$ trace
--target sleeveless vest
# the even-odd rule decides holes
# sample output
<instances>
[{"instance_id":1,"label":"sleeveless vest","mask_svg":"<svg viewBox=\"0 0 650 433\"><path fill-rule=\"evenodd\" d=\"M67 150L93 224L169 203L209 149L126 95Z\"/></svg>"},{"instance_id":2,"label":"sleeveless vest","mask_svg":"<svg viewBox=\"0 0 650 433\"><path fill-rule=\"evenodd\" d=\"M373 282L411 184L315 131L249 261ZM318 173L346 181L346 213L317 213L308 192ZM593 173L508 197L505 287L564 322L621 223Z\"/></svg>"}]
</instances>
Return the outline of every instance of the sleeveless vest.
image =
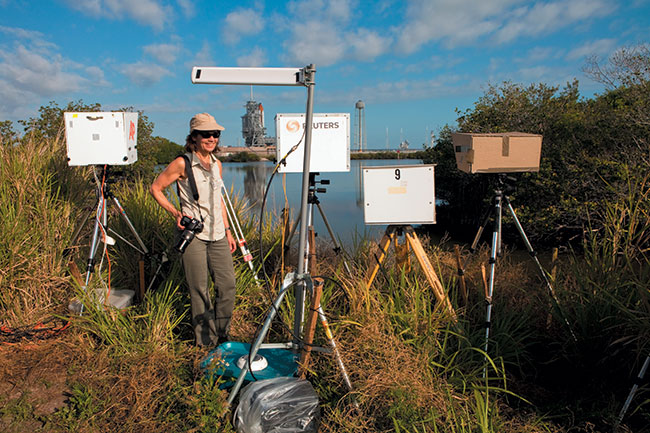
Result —
<instances>
[{"instance_id":1,"label":"sleeveless vest","mask_svg":"<svg viewBox=\"0 0 650 433\"><path fill-rule=\"evenodd\" d=\"M204 227L201 233L196 234L197 238L206 241L216 241L225 237L225 228L222 216L222 191L223 183L215 155L210 155L211 164L210 170L206 170L201 164L198 156L193 152L186 154L191 162L191 169L193 173L199 195L198 203L193 197L188 178L178 180L178 191L182 212L199 220L203 219Z\"/></svg>"}]
</instances>

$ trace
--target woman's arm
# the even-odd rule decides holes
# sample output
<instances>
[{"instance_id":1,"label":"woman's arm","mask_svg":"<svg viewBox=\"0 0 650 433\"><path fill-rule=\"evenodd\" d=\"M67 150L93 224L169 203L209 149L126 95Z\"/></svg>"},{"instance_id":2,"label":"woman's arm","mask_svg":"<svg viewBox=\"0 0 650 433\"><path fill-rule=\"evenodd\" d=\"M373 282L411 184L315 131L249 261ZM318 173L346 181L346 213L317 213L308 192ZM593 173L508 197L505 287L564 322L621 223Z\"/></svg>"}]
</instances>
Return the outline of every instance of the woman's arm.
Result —
<instances>
[{"instance_id":1,"label":"woman's arm","mask_svg":"<svg viewBox=\"0 0 650 433\"><path fill-rule=\"evenodd\" d=\"M179 228L183 230L183 226L179 223L183 215L181 211L175 208L175 207L167 198L164 191L171 184L179 179L184 177L185 169L185 162L183 158L176 158L159 174L150 187L150 192L159 205L169 212L172 217L176 219L176 223Z\"/></svg>"}]
</instances>

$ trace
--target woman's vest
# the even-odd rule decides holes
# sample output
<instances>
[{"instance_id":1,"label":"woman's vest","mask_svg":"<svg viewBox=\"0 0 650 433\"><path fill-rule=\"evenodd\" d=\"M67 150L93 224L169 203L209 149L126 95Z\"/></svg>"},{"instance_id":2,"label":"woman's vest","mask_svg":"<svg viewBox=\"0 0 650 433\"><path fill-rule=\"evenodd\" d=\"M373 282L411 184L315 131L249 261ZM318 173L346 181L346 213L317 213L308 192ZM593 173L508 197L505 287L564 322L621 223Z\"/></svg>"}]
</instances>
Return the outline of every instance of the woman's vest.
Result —
<instances>
[{"instance_id":1,"label":"woman's vest","mask_svg":"<svg viewBox=\"0 0 650 433\"><path fill-rule=\"evenodd\" d=\"M199 197L198 202L194 199L191 186L187 177L177 180L181 210L184 214L203 221L204 227L201 233L197 233L196 237L205 241L216 241L225 237L225 231L222 210L222 191L223 183L216 157L210 154L210 171L203 168L195 152L185 154L189 160ZM188 169L186 161L186 173Z\"/></svg>"}]
</instances>

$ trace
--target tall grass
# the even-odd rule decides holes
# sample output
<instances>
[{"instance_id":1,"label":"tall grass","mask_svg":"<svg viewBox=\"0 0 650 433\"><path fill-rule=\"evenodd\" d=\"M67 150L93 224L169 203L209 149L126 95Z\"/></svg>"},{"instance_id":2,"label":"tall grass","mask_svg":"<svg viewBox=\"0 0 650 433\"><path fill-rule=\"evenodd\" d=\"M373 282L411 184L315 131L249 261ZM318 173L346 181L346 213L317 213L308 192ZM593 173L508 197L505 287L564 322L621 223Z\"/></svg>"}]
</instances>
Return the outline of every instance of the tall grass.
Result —
<instances>
[{"instance_id":1,"label":"tall grass","mask_svg":"<svg viewBox=\"0 0 650 433\"><path fill-rule=\"evenodd\" d=\"M60 299L69 288L66 276L66 263L61 246L67 246L75 226L76 210L72 202L78 197L78 190L66 184L80 182L80 177L73 175L64 180L60 175L62 171L61 162L65 160L62 155L60 142L42 142L28 136L20 143L0 142L0 277L0 308L6 321L14 325L25 325L40 320L58 308Z\"/></svg>"},{"instance_id":2,"label":"tall grass","mask_svg":"<svg viewBox=\"0 0 650 433\"><path fill-rule=\"evenodd\" d=\"M557 294L579 340L575 344L558 316L547 325L548 313L554 314L545 288L538 276L507 251L497 264L492 326L487 353L483 351L485 311L483 280L479 266L487 261L489 250L484 246L467 261L466 276L470 302L461 306L454 256L444 242L435 246L422 237L427 253L459 315L455 323L441 307L414 259L410 270L400 268L390 253L369 291L364 277L372 260L372 240L360 238L347 260L353 276L348 275L332 252L318 250L319 274L327 276L322 303L353 385L352 393L345 387L333 356L315 353L308 377L321 397L324 432L540 432L600 430L607 426L626 390L625 379L631 377L647 352L649 265L648 179L630 174L629 188L617 200L602 207L600 229L586 236L583 253L564 257L555 280ZM50 314L64 315L70 297L77 296L86 306L83 316L72 316L73 327L67 341L47 347L50 354L57 351L68 362L67 385L72 396L65 407L44 419L50 431L101 431L102 424L112 431L231 431L224 392L197 367L206 350L193 348L187 295L179 255L172 250L175 231L173 221L148 194L148 181L139 178L117 183L112 188L150 254L143 255L119 237L107 251L112 264L110 276L106 265L96 269L87 292L68 275L69 260L84 268L93 217L74 246L70 243L81 218L94 210L90 169L66 167L62 141L42 143L28 138L17 144L2 143L0 174L0 266L0 309L4 324L28 324ZM276 216L266 214L262 226L243 201L233 197L249 246L255 258L255 272L263 282L258 286L249 267L236 252L237 300L231 332L237 341L251 341L256 335L282 280L282 228ZM136 305L119 312L90 298L93 288L138 289L141 259L145 262L147 284L164 257L168 258L151 289ZM272 341L290 340L295 299L289 293L268 337ZM125 222L109 199L109 228L137 246ZM642 391L631 422L641 426L648 416ZM328 346L328 337L320 325L314 338L317 345ZM20 407L22 400L0 400L12 407ZM295 250L283 263L296 264ZM26 403L20 416L31 416ZM73 254L64 257L64 250L71 247Z\"/></svg>"}]
</instances>

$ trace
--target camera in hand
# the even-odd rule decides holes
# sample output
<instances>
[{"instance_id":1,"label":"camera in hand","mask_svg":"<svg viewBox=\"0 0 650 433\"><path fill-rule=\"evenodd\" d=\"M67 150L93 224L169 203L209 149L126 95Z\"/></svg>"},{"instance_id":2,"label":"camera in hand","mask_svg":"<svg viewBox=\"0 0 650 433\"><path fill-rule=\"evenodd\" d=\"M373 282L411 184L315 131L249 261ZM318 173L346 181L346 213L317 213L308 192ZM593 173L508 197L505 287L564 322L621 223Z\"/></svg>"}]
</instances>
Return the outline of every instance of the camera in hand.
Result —
<instances>
[{"instance_id":1,"label":"camera in hand","mask_svg":"<svg viewBox=\"0 0 650 433\"><path fill-rule=\"evenodd\" d=\"M193 239L196 233L200 233L203 229L203 223L195 218L191 218L186 216L183 216L180 223L184 228L180 236L180 239L175 248L182 254Z\"/></svg>"}]
</instances>

